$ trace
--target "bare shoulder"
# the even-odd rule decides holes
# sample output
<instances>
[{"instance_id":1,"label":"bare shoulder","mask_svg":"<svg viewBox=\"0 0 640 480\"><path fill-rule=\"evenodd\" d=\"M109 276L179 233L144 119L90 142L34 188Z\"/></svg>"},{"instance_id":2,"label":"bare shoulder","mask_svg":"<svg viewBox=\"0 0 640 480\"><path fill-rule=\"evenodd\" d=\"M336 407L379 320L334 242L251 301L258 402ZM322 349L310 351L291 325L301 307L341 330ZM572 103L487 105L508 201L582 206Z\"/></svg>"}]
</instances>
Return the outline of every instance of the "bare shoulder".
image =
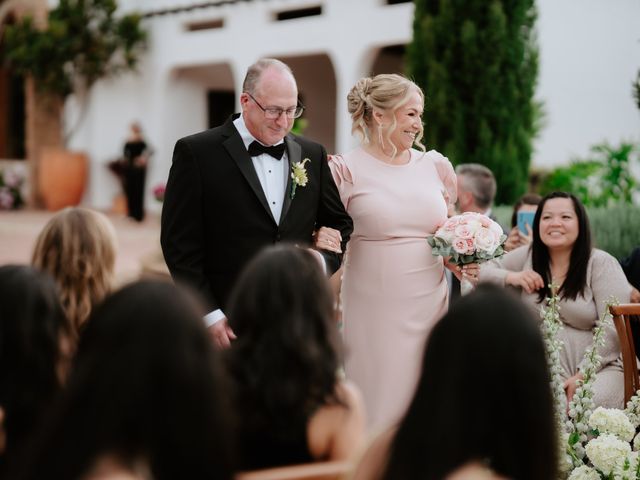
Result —
<instances>
[{"instance_id":1,"label":"bare shoulder","mask_svg":"<svg viewBox=\"0 0 640 480\"><path fill-rule=\"evenodd\" d=\"M498 475L490 469L480 463L474 462L462 466L447 476L445 480L507 480L506 478Z\"/></svg>"},{"instance_id":2,"label":"bare shoulder","mask_svg":"<svg viewBox=\"0 0 640 480\"><path fill-rule=\"evenodd\" d=\"M322 406L311 418L308 425L307 433L309 448L314 458L320 459L339 460L354 458L360 451L364 436L365 417L363 400L359 391L353 384L340 381L336 386L336 396L339 402Z\"/></svg>"},{"instance_id":3,"label":"bare shoulder","mask_svg":"<svg viewBox=\"0 0 640 480\"><path fill-rule=\"evenodd\" d=\"M105 455L98 458L89 470L86 475L82 477L82 480L151 480L152 476L146 464L140 462L131 468L124 465L117 457L110 455Z\"/></svg>"},{"instance_id":4,"label":"bare shoulder","mask_svg":"<svg viewBox=\"0 0 640 480\"><path fill-rule=\"evenodd\" d=\"M391 445L397 431L396 427L385 431L375 437L363 454L356 468L353 480L377 480L381 479L388 461Z\"/></svg>"}]
</instances>

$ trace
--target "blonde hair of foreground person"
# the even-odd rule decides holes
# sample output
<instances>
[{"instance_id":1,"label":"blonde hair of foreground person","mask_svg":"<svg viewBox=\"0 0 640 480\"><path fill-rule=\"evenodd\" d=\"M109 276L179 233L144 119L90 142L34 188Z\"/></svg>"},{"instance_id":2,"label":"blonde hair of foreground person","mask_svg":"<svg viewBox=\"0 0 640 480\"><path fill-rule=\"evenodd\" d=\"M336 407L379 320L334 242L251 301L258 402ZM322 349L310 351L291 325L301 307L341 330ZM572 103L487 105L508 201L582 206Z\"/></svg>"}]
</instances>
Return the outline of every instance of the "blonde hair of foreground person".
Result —
<instances>
[{"instance_id":1,"label":"blonde hair of foreground person","mask_svg":"<svg viewBox=\"0 0 640 480\"><path fill-rule=\"evenodd\" d=\"M35 267L50 274L54 279L58 287L62 305L71 326L73 336L77 338L81 327L88 317L93 307L109 293L112 284L116 252L116 234L113 226L106 216L96 211L80 207L71 207L56 213L45 226L39 235L33 252L32 263Z\"/></svg>"}]
</instances>

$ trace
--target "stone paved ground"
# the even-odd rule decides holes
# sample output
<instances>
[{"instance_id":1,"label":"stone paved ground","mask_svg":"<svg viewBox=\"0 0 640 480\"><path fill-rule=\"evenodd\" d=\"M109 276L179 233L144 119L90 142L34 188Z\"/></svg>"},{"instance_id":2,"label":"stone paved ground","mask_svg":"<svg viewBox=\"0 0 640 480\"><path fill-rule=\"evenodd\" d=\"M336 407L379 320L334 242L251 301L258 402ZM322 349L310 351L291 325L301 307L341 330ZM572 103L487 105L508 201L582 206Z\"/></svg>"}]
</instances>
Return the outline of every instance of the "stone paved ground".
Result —
<instances>
[{"instance_id":1,"label":"stone paved ground","mask_svg":"<svg viewBox=\"0 0 640 480\"><path fill-rule=\"evenodd\" d=\"M166 268L161 260L159 240L160 223L158 215L148 214L143 222L138 223L118 214L107 213L115 228L118 239L118 250L115 269L115 280L117 285L132 280L140 276L145 265L147 273L150 266L155 271L164 272ZM53 213L39 210L20 210L16 211L0 211L0 265L11 263L29 263L36 237Z\"/></svg>"}]
</instances>

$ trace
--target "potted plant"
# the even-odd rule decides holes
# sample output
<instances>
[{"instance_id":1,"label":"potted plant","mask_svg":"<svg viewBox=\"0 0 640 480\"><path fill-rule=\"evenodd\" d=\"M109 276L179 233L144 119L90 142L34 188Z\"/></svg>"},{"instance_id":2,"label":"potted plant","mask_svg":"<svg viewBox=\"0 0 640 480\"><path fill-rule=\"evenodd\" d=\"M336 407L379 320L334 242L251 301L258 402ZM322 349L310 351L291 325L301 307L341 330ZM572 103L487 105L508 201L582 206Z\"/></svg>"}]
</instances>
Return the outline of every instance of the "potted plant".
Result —
<instances>
[{"instance_id":1,"label":"potted plant","mask_svg":"<svg viewBox=\"0 0 640 480\"><path fill-rule=\"evenodd\" d=\"M87 107L88 92L96 81L134 69L146 44L146 33L141 26L141 16L134 14L116 17L117 0L59 0L58 5L49 11L45 22L37 22L33 16L25 16L13 25L7 26L4 37L2 54L9 68L26 79L27 112L27 153L33 165L32 184L36 193L35 202L53 210L81 201L87 174L86 155L67 152L64 148L74 128L64 127L63 107L69 96L73 94L81 107L77 125L81 122ZM75 180L78 184L72 186L66 182Z\"/></svg>"}]
</instances>

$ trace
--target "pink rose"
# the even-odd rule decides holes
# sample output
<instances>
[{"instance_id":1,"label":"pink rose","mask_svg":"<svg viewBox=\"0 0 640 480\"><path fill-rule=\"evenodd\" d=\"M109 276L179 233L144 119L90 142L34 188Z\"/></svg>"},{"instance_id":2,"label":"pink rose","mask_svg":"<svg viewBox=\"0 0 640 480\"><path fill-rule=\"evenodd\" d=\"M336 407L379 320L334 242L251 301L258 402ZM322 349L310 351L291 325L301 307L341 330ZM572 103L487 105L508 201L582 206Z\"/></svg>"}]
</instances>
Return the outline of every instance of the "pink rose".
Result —
<instances>
[{"instance_id":1,"label":"pink rose","mask_svg":"<svg viewBox=\"0 0 640 480\"><path fill-rule=\"evenodd\" d=\"M470 226L466 224L459 224L455 229L455 233L456 237L464 239L472 239L473 237L473 231L471 227L470 229Z\"/></svg>"},{"instance_id":2,"label":"pink rose","mask_svg":"<svg viewBox=\"0 0 640 480\"><path fill-rule=\"evenodd\" d=\"M461 238L456 238L452 244L453 248L458 254L467 255L474 253L474 245L473 240L469 239Z\"/></svg>"}]
</instances>

